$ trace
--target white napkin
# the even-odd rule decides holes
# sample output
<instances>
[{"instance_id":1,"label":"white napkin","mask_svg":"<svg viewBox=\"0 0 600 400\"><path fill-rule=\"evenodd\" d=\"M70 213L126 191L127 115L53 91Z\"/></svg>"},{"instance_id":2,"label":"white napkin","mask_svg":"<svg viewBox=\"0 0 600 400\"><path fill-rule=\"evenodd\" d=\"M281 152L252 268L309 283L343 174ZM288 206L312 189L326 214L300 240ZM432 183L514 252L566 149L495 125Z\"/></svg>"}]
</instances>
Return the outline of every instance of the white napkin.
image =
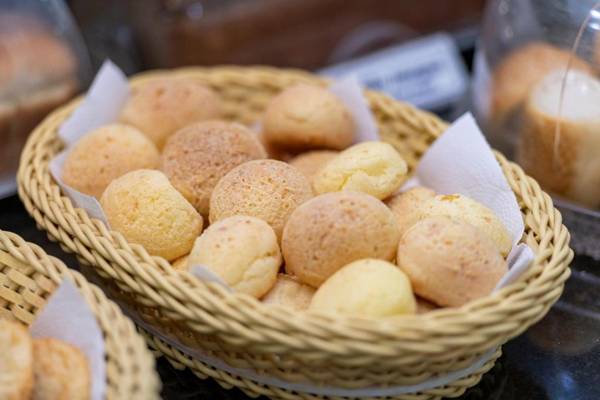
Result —
<instances>
[{"instance_id":1,"label":"white napkin","mask_svg":"<svg viewBox=\"0 0 600 400\"><path fill-rule=\"evenodd\" d=\"M39 313L29 330L33 338L54 338L65 342L77 348L84 353L89 363L91 375L91 400L103 400L106 389L106 373L104 339L96 318L86 301L75 286L70 280L65 279L51 297L46 305Z\"/></svg>"}]
</instances>

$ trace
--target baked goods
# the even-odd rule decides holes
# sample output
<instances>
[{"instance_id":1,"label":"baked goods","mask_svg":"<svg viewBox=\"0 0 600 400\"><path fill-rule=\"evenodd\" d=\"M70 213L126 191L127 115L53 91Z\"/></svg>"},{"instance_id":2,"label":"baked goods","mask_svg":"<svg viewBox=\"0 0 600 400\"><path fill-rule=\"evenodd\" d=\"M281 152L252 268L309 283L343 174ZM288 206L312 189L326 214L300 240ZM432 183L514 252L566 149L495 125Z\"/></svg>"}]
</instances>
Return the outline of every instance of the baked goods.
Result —
<instances>
[{"instance_id":1,"label":"baked goods","mask_svg":"<svg viewBox=\"0 0 600 400\"><path fill-rule=\"evenodd\" d=\"M569 72L564 90L564 99L559 113L560 94L563 89L564 72L551 73L532 90L525 107L522 129L517 153L519 162L528 174L532 175L545 188L555 193L569 198L589 207L596 208L600 207L600 113L597 107L600 101L600 80L585 73L574 70ZM560 122L560 130L556 129Z\"/></svg>"},{"instance_id":2,"label":"baked goods","mask_svg":"<svg viewBox=\"0 0 600 400\"><path fill-rule=\"evenodd\" d=\"M214 189L210 201L210 210L209 217L211 223L235 215L245 215L260 218L269 223L280 239L285 224L291 213L301 204L310 199L313 195L311 187L304 175L290 165L280 161L272 160L254 160L238 166L225 175L218 183Z\"/></svg>"},{"instance_id":3,"label":"baked goods","mask_svg":"<svg viewBox=\"0 0 600 400\"><path fill-rule=\"evenodd\" d=\"M495 243L479 229L463 221L443 216L433 216L422 220L413 225L400 240L397 255L397 264L408 276L416 294L441 306L460 306L472 300L488 295L507 271L507 264L498 251Z\"/></svg>"},{"instance_id":4,"label":"baked goods","mask_svg":"<svg viewBox=\"0 0 600 400\"><path fill-rule=\"evenodd\" d=\"M389 144L377 141L359 143L342 152L318 171L313 178L312 184L316 193L323 193L344 190L364 192L383 200L398 190L407 177L407 164L393 147Z\"/></svg>"},{"instance_id":5,"label":"baked goods","mask_svg":"<svg viewBox=\"0 0 600 400\"><path fill-rule=\"evenodd\" d=\"M424 314L434 310L438 308L436 305L420 297L416 297L416 314Z\"/></svg>"},{"instance_id":6,"label":"baked goods","mask_svg":"<svg viewBox=\"0 0 600 400\"><path fill-rule=\"evenodd\" d=\"M340 152L329 150L315 150L299 154L288 162L305 175L307 179L312 180L313 176L330 161L336 157Z\"/></svg>"},{"instance_id":7,"label":"baked goods","mask_svg":"<svg viewBox=\"0 0 600 400\"><path fill-rule=\"evenodd\" d=\"M303 282L316 288L343 266L359 259L368 258L393 259L399 238L399 234L393 214L384 204L372 196L359 192L344 191L325 194L316 197L299 206L292 214L287 222L283 233L282 246L286 272L297 277Z\"/></svg>"},{"instance_id":8,"label":"baked goods","mask_svg":"<svg viewBox=\"0 0 600 400\"><path fill-rule=\"evenodd\" d=\"M178 258L172 262L172 266L175 270L180 271L187 271L189 268L188 259L189 261L189 254Z\"/></svg>"},{"instance_id":9,"label":"baked goods","mask_svg":"<svg viewBox=\"0 0 600 400\"><path fill-rule=\"evenodd\" d=\"M175 188L204 216L208 216L210 196L217 182L228 172L235 167L248 161L256 159L262 159L266 157L266 152L252 131L239 124L222 121L206 121L190 125L178 131L168 139L162 153L162 170L167 176Z\"/></svg>"},{"instance_id":10,"label":"baked goods","mask_svg":"<svg viewBox=\"0 0 600 400\"><path fill-rule=\"evenodd\" d=\"M449 195L437 195L432 199L424 203L420 210L421 219L434 216L444 216L460 220L472 225L480 230L481 233L487 235L493 242L500 253L504 256L508 255L512 247L512 240L508 231L500 219L496 216L494 212L482 204L465 196L458 194L453 194Z\"/></svg>"},{"instance_id":11,"label":"baked goods","mask_svg":"<svg viewBox=\"0 0 600 400\"><path fill-rule=\"evenodd\" d=\"M128 241L142 245L150 254L163 257L168 260L173 260L186 254L190 251L196 238L202 231L203 221L202 217L172 185L163 173L153 170L136 170L128 173L111 182L101 197L100 202L111 228L121 233Z\"/></svg>"},{"instance_id":12,"label":"baked goods","mask_svg":"<svg viewBox=\"0 0 600 400\"><path fill-rule=\"evenodd\" d=\"M422 186L418 186L408 190L405 192L395 194L386 200L385 202L394 215L401 235L407 230L416 222L421 218L420 210L423 205L424 204L435 197L435 192L428 188Z\"/></svg>"},{"instance_id":13,"label":"baked goods","mask_svg":"<svg viewBox=\"0 0 600 400\"><path fill-rule=\"evenodd\" d=\"M285 274L278 274L276 283L266 295L262 299L262 303L269 304L279 305L294 311L302 311L307 309L316 289L302 283L295 277Z\"/></svg>"},{"instance_id":14,"label":"baked goods","mask_svg":"<svg viewBox=\"0 0 600 400\"><path fill-rule=\"evenodd\" d=\"M220 118L222 112L219 98L214 92L199 82L191 79L178 78L153 81L132 89L130 96L120 115L120 121L134 126L144 132L161 150L169 136L187 125L204 120Z\"/></svg>"},{"instance_id":15,"label":"baked goods","mask_svg":"<svg viewBox=\"0 0 600 400\"><path fill-rule=\"evenodd\" d=\"M30 398L33 382L33 347L31 339L26 329L18 323L0 318L0 399L7 400L26 400Z\"/></svg>"},{"instance_id":16,"label":"baked goods","mask_svg":"<svg viewBox=\"0 0 600 400\"><path fill-rule=\"evenodd\" d=\"M416 303L410 283L406 275L394 265L386 261L375 259L362 259L353 262L343 267L326 280L317 290L310 303L309 310L342 315L361 317L385 317L403 314L414 314L416 309Z\"/></svg>"},{"instance_id":17,"label":"baked goods","mask_svg":"<svg viewBox=\"0 0 600 400\"><path fill-rule=\"evenodd\" d=\"M271 289L275 283L282 260L276 236L272 228L263 220L249 216L237 215L220 220L209 226L196 241L188 260L188 265L202 265L220 277L223 281L237 292L248 294L257 298L261 297Z\"/></svg>"},{"instance_id":18,"label":"baked goods","mask_svg":"<svg viewBox=\"0 0 600 400\"><path fill-rule=\"evenodd\" d=\"M541 42L532 42L518 48L511 53L495 68L492 75L491 102L491 116L494 121L501 122L506 119L509 115L524 103L534 86L548 74L556 70L566 70L571 54L568 50L558 48L549 44ZM591 66L580 58L573 56L569 67L589 73L593 73Z\"/></svg>"},{"instance_id":19,"label":"baked goods","mask_svg":"<svg viewBox=\"0 0 600 400\"><path fill-rule=\"evenodd\" d=\"M51 338L35 339L33 348L34 360L34 387L31 400L88 400L91 396L91 375L87 359L80 350L64 342Z\"/></svg>"},{"instance_id":20,"label":"baked goods","mask_svg":"<svg viewBox=\"0 0 600 400\"><path fill-rule=\"evenodd\" d=\"M327 90L317 86L305 84L298 84L286 89L272 99L268 105L263 116L262 125L266 140L281 149L295 152L313 149L328 149L341 150L351 145L354 139L354 123L349 112L341 101L337 97Z\"/></svg>"},{"instance_id":21,"label":"baked goods","mask_svg":"<svg viewBox=\"0 0 600 400\"><path fill-rule=\"evenodd\" d=\"M135 128L122 124L110 124L99 128L85 135L70 149L63 166L62 177L64 183L83 193L99 198L110 182L128 172L139 169L153 169L159 166L160 156L156 147L146 136Z\"/></svg>"}]
</instances>

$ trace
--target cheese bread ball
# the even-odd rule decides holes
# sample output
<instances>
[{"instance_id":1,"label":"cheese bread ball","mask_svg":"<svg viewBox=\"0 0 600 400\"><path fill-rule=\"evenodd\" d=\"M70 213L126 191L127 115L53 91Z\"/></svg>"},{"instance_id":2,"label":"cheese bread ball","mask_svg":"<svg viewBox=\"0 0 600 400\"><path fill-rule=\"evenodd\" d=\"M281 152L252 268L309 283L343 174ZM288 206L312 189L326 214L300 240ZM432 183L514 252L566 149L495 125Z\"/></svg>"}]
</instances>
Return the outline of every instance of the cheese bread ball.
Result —
<instances>
[{"instance_id":1,"label":"cheese bread ball","mask_svg":"<svg viewBox=\"0 0 600 400\"><path fill-rule=\"evenodd\" d=\"M301 172L310 180L312 180L313 176L330 161L336 157L340 153L336 151L326 150L315 150L300 154L288 162Z\"/></svg>"},{"instance_id":2,"label":"cheese bread ball","mask_svg":"<svg viewBox=\"0 0 600 400\"><path fill-rule=\"evenodd\" d=\"M222 114L220 100L214 92L202 84L191 79L176 78L174 79L165 79L149 82L139 87L133 88L120 116L120 121L134 126L144 132L161 150L169 136L187 125L204 120L219 118Z\"/></svg>"},{"instance_id":3,"label":"cheese bread ball","mask_svg":"<svg viewBox=\"0 0 600 400\"><path fill-rule=\"evenodd\" d=\"M358 317L385 317L403 314L414 314L416 310L416 301L408 277L392 263L376 259L361 259L344 266L324 282L314 294L308 310Z\"/></svg>"},{"instance_id":4,"label":"cheese bread ball","mask_svg":"<svg viewBox=\"0 0 600 400\"><path fill-rule=\"evenodd\" d=\"M355 260L366 258L378 258L392 261L399 239L399 233L393 214L382 202L367 194L347 191L324 194L313 198L296 209L288 220L283 233L282 248L287 273L296 276L303 282L316 288L343 266Z\"/></svg>"},{"instance_id":5,"label":"cheese bread ball","mask_svg":"<svg viewBox=\"0 0 600 400\"><path fill-rule=\"evenodd\" d=\"M229 286L237 292L244 293L259 298L266 294L275 284L282 259L276 236L272 228L261 219L249 216L238 215L223 219L209 226L196 241L188 261L188 265L203 265L218 276Z\"/></svg>"},{"instance_id":6,"label":"cheese bread ball","mask_svg":"<svg viewBox=\"0 0 600 400\"><path fill-rule=\"evenodd\" d=\"M435 192L427 187L418 186L408 190L408 191L396 194L385 200L385 202L394 215L401 235L416 222L421 219L421 215L420 211L423 204L435 197Z\"/></svg>"},{"instance_id":7,"label":"cheese bread ball","mask_svg":"<svg viewBox=\"0 0 600 400\"><path fill-rule=\"evenodd\" d=\"M441 216L436 216L421 220L412 226L400 240L397 255L397 264L408 276L416 294L436 304L443 306L460 306L490 293L507 270L507 264L498 251L493 241L477 228L463 221Z\"/></svg>"},{"instance_id":8,"label":"cheese bread ball","mask_svg":"<svg viewBox=\"0 0 600 400\"><path fill-rule=\"evenodd\" d=\"M420 297L416 297L416 313L419 314L424 314L439 308L438 306Z\"/></svg>"},{"instance_id":9,"label":"cheese bread ball","mask_svg":"<svg viewBox=\"0 0 600 400\"><path fill-rule=\"evenodd\" d=\"M285 307L295 311L302 311L307 309L316 289L302 283L294 277L286 274L279 274L276 282L272 289L262 298L262 302L266 304L273 304Z\"/></svg>"},{"instance_id":10,"label":"cheese bread ball","mask_svg":"<svg viewBox=\"0 0 600 400\"><path fill-rule=\"evenodd\" d=\"M266 152L256 137L256 134L240 124L221 121L205 121L190 125L178 131L168 139L162 154L162 170L167 176L172 184L196 209L202 216L208 216L210 198L212 191L219 180L228 172L235 167L248 161L266 158Z\"/></svg>"},{"instance_id":11,"label":"cheese bread ball","mask_svg":"<svg viewBox=\"0 0 600 400\"><path fill-rule=\"evenodd\" d=\"M86 400L91 398L91 374L87 359L79 349L61 341L52 338L34 339L33 351L34 355L34 386L32 400L50 400L63 399Z\"/></svg>"},{"instance_id":12,"label":"cheese bread ball","mask_svg":"<svg viewBox=\"0 0 600 400\"><path fill-rule=\"evenodd\" d=\"M112 182L107 188L101 198L100 202L111 228L119 232L130 242L139 244L145 247L150 254L163 257L168 260L174 260L190 252L195 240L202 230L203 224L203 218L183 196L172 186L166 176L158 170L138 170L126 174Z\"/></svg>"},{"instance_id":13,"label":"cheese bread ball","mask_svg":"<svg viewBox=\"0 0 600 400\"><path fill-rule=\"evenodd\" d=\"M285 224L291 213L300 205L313 196L309 182L298 170L286 163L274 160L254 160L241 165L233 169L219 181L212 194L210 202L210 222L213 223L221 219L236 215L246 215L261 218L269 224L280 239Z\"/></svg>"},{"instance_id":14,"label":"cheese bread ball","mask_svg":"<svg viewBox=\"0 0 600 400\"><path fill-rule=\"evenodd\" d=\"M96 129L81 138L70 150L65 160L62 173L62 179L64 183L83 193L99 198L110 182L128 172L139 169L149 169L158 168L160 161L160 155L155 145L144 134L134 127L122 124L110 124Z\"/></svg>"},{"instance_id":15,"label":"cheese bread ball","mask_svg":"<svg viewBox=\"0 0 600 400\"><path fill-rule=\"evenodd\" d=\"M30 399L33 383L33 348L32 341L26 328L15 322L0 318L0 383L0 399L21 400Z\"/></svg>"},{"instance_id":16,"label":"cheese bread ball","mask_svg":"<svg viewBox=\"0 0 600 400\"><path fill-rule=\"evenodd\" d=\"M384 199L395 192L407 178L407 164L395 149L389 144L378 141L364 142L353 146L342 152L335 158L327 163L313 178L313 187L316 193L324 193L345 190L365 192L379 199Z\"/></svg>"},{"instance_id":17,"label":"cheese bread ball","mask_svg":"<svg viewBox=\"0 0 600 400\"><path fill-rule=\"evenodd\" d=\"M281 149L292 151L299 151L313 149L328 149L341 150L351 145L354 138L354 123L351 115L342 102L333 94L326 89L313 85L299 84L286 89L271 100L264 113L262 124L266 140Z\"/></svg>"},{"instance_id":18,"label":"cheese bread ball","mask_svg":"<svg viewBox=\"0 0 600 400\"><path fill-rule=\"evenodd\" d=\"M180 271L188 271L190 266L188 262L189 256L189 254L187 254L174 260L171 265L175 270Z\"/></svg>"},{"instance_id":19,"label":"cheese bread ball","mask_svg":"<svg viewBox=\"0 0 600 400\"><path fill-rule=\"evenodd\" d=\"M494 213L494 212L482 204L468 197L458 194L450 195L439 195L424 204L421 210L421 219L432 216L445 216L461 220L478 228L481 232L489 237L503 256L507 256L512 248L512 240L508 231L502 222Z\"/></svg>"}]
</instances>

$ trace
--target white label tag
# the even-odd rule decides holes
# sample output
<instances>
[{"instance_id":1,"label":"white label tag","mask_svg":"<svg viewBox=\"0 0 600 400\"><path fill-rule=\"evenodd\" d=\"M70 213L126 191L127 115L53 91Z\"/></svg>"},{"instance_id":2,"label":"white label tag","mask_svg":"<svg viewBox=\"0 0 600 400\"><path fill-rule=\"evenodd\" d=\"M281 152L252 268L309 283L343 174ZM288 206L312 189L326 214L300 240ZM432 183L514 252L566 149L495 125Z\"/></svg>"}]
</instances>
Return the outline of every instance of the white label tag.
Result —
<instances>
[{"instance_id":1,"label":"white label tag","mask_svg":"<svg viewBox=\"0 0 600 400\"><path fill-rule=\"evenodd\" d=\"M432 109L441 107L456 100L465 94L468 86L468 74L457 47L451 35L440 33L382 50L357 59L322 69L321 74L335 78L351 75L356 76L361 83L372 89L385 92L395 98L406 101L418 107Z\"/></svg>"}]
</instances>

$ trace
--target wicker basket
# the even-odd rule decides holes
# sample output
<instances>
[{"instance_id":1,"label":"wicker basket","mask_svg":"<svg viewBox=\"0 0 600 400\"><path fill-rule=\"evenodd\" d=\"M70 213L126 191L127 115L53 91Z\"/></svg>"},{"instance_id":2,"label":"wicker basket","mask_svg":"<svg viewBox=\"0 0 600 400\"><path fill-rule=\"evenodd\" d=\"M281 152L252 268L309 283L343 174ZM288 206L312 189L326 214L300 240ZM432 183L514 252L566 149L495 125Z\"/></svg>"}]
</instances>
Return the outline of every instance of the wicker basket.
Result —
<instances>
[{"instance_id":1,"label":"wicker basket","mask_svg":"<svg viewBox=\"0 0 600 400\"><path fill-rule=\"evenodd\" d=\"M516 165L496 153L497 159L518 199L526 226L524 239L536 253L534 264L518 281L487 297L458 308L437 310L426 314L371 322L300 313L293 315L279 307L264 305L249 296L230 293L217 284L206 284L188 274L174 271L164 259L150 256L141 246L128 243L118 232L110 231L100 222L92 219L81 209L76 209L51 178L48 169L49 162L63 147L56 130L78 104L77 100L51 114L32 134L22 156L18 177L19 193L29 212L44 230L102 277L105 289L145 324L150 343L170 358L175 365L190 367L199 377L213 377L225 387L237 386L252 396L261 394L282 399L335 398L339 396L282 387L259 379L267 375L287 382L308 382L316 386L328 386L348 389L409 385L465 368L487 353L491 358L472 373L446 384L409 394L395 394L386 397L404 399L436 399L461 395L466 388L476 384L499 354L499 346L518 335L543 316L559 297L570 272L567 266L574 255L569 247L569 234L548 195ZM226 107L226 117L250 124L254 123L271 97L287 86L300 81L326 85L324 80L303 72L265 68L220 67L211 69L195 68L147 73L132 79L133 85L164 77L183 76L205 83L221 95ZM445 128L446 124L434 116L375 92L366 92L367 97L378 124L381 138L393 144L412 168L429 145ZM159 331L231 367L258 371L258 378L251 378L213 363L192 358L173 347L173 343L155 335Z\"/></svg>"},{"instance_id":2,"label":"wicker basket","mask_svg":"<svg viewBox=\"0 0 600 400\"><path fill-rule=\"evenodd\" d=\"M123 315L117 305L107 299L99 288L87 282L83 275L69 269L59 260L46 254L40 247L26 242L17 235L0 230L0 317L6 317L17 320L28 325L35 319L35 315L65 276L71 278L82 294L96 316L104 337L106 353L106 400L135 399L144 400L159 399L159 381L154 368L154 360L143 340L137 333L134 324Z\"/></svg>"}]
</instances>

